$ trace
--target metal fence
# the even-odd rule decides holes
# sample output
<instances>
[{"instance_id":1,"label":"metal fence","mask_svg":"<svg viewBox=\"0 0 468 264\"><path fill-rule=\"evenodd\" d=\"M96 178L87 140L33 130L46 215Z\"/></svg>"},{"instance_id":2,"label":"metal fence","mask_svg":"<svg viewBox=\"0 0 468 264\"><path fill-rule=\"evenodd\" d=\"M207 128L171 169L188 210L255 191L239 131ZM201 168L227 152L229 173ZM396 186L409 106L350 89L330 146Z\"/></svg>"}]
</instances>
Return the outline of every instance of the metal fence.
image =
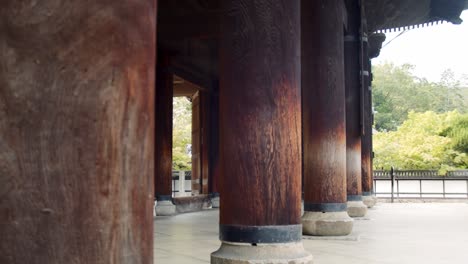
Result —
<instances>
[{"instance_id":1,"label":"metal fence","mask_svg":"<svg viewBox=\"0 0 468 264\"><path fill-rule=\"evenodd\" d=\"M172 195L173 197L177 197L190 196L192 191L191 175L191 171L173 171L172 174Z\"/></svg>"},{"instance_id":2,"label":"metal fence","mask_svg":"<svg viewBox=\"0 0 468 264\"><path fill-rule=\"evenodd\" d=\"M390 198L393 203L394 198L413 199L468 199L468 170L463 170L451 171L444 175L439 175L437 171L433 170L392 170L388 171L378 170L374 171L374 192L377 197L384 198Z\"/></svg>"}]
</instances>

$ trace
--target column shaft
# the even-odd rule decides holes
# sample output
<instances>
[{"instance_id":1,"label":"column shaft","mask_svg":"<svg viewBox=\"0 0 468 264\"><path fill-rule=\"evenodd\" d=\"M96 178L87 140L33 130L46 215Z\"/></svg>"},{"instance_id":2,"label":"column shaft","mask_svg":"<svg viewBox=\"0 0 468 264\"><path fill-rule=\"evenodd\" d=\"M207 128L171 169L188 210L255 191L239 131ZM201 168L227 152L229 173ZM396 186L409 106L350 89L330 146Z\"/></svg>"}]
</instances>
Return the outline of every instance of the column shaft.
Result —
<instances>
[{"instance_id":1,"label":"column shaft","mask_svg":"<svg viewBox=\"0 0 468 264\"><path fill-rule=\"evenodd\" d=\"M153 264L153 218L151 212L153 202L154 156L154 87L156 31L156 1L70 1L42 0L33 5L5 0L0 7L0 143L0 263L58 264L69 263L122 263Z\"/></svg>"},{"instance_id":2,"label":"column shaft","mask_svg":"<svg viewBox=\"0 0 468 264\"><path fill-rule=\"evenodd\" d=\"M301 106L300 81L300 0L222 0L224 13L222 17L220 81L220 156L221 176L220 239L223 243L220 249L211 255L211 264L257 263L300 264L312 264L312 256L303 249L301 238Z\"/></svg>"},{"instance_id":3,"label":"column shaft","mask_svg":"<svg viewBox=\"0 0 468 264\"><path fill-rule=\"evenodd\" d=\"M331 210L346 211L346 142L345 103L343 44L343 25L342 14L343 10L342 1L338 0L302 1L302 89L304 172L304 191L305 211L326 211Z\"/></svg>"},{"instance_id":4,"label":"column shaft","mask_svg":"<svg viewBox=\"0 0 468 264\"><path fill-rule=\"evenodd\" d=\"M226 13L222 19L222 23L220 91L220 127L221 197L220 222L222 226L242 226L246 227L300 225L300 215L301 135L300 124L300 63L299 0L273 1L269 0L249 1L228 0L223 2Z\"/></svg>"},{"instance_id":5,"label":"column shaft","mask_svg":"<svg viewBox=\"0 0 468 264\"><path fill-rule=\"evenodd\" d=\"M348 212L353 211L350 216L364 216L366 211L362 202L361 154L361 146L362 118L361 105L362 101L361 70L361 37L360 33L361 23L361 16L359 0L346 0L348 22L344 45L345 53L345 79L346 101L346 144L347 184L348 206Z\"/></svg>"},{"instance_id":6,"label":"column shaft","mask_svg":"<svg viewBox=\"0 0 468 264\"><path fill-rule=\"evenodd\" d=\"M200 138L201 147L200 151L201 155L201 174L200 176L201 180L200 193L205 194L209 194L209 185L210 161L210 148L211 140L210 142L211 135L211 131L210 127L212 106L211 101L211 97L212 97L210 92L200 92L200 109L201 131L201 140Z\"/></svg>"},{"instance_id":7,"label":"column shaft","mask_svg":"<svg viewBox=\"0 0 468 264\"><path fill-rule=\"evenodd\" d=\"M344 65L343 28L343 0L317 0L315 1L301 1L302 63L302 97L303 151L304 202L303 233L309 235L319 235L323 236L336 235L347 235L352 231L353 221L347 214L346 183L346 139L345 108Z\"/></svg>"},{"instance_id":8,"label":"column shaft","mask_svg":"<svg viewBox=\"0 0 468 264\"><path fill-rule=\"evenodd\" d=\"M219 147L220 149L219 142L219 94L213 94L211 98L212 100L210 130L211 128L210 137L210 178L209 183L210 189L210 193L219 193L219 188L218 188L220 176L220 172Z\"/></svg>"},{"instance_id":9,"label":"column shaft","mask_svg":"<svg viewBox=\"0 0 468 264\"><path fill-rule=\"evenodd\" d=\"M364 103L363 101L364 121L364 127L362 138L361 156L362 178L362 191L364 196L371 196L372 194L373 183L372 176L372 132L373 120L372 105L371 84L371 80L370 76L371 71L370 62L366 52L363 56L363 60L365 61L365 68L367 69L368 75L364 76L363 89L363 95Z\"/></svg>"},{"instance_id":10,"label":"column shaft","mask_svg":"<svg viewBox=\"0 0 468 264\"><path fill-rule=\"evenodd\" d=\"M170 200L172 196L172 145L173 123L172 119L173 107L173 75L169 72L170 60L169 56L161 51L158 56L158 63L156 80L158 89L156 92L156 120L157 122L155 144L155 196L157 200Z\"/></svg>"},{"instance_id":11,"label":"column shaft","mask_svg":"<svg viewBox=\"0 0 468 264\"><path fill-rule=\"evenodd\" d=\"M361 100L360 71L361 66L359 56L360 56L359 29L359 10L357 6L357 0L347 1L348 13L348 29L346 33L344 45L345 53L345 79L346 101L346 135L347 157L347 192L348 196L358 196L362 195L361 176L361 108L360 110Z\"/></svg>"},{"instance_id":12,"label":"column shaft","mask_svg":"<svg viewBox=\"0 0 468 264\"><path fill-rule=\"evenodd\" d=\"M209 157L210 155L209 182L209 192L211 196L211 200L213 208L219 208L220 200L219 195L220 197L219 190L220 170L219 147L219 95L218 82L216 82L215 88L212 93L211 98L210 125L210 150Z\"/></svg>"}]
</instances>

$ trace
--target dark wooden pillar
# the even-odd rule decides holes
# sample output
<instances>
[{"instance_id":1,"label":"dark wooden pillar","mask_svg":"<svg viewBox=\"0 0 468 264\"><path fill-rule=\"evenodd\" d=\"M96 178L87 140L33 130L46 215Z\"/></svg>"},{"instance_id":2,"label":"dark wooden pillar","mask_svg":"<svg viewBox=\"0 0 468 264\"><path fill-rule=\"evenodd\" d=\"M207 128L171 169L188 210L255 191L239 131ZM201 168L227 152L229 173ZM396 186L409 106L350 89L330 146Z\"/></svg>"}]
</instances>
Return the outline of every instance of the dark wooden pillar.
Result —
<instances>
[{"instance_id":1,"label":"dark wooden pillar","mask_svg":"<svg viewBox=\"0 0 468 264\"><path fill-rule=\"evenodd\" d=\"M155 155L155 198L159 201L168 201L172 199L172 145L173 123L172 119L173 113L173 75L169 70L170 62L170 58L168 54L160 51L158 55L157 76L156 82L158 88L156 92L156 119L157 123L155 140L156 144Z\"/></svg>"},{"instance_id":2,"label":"dark wooden pillar","mask_svg":"<svg viewBox=\"0 0 468 264\"><path fill-rule=\"evenodd\" d=\"M365 103L363 108L366 114L364 132L362 139L362 153L361 151L363 183L362 181L363 194L363 202L369 207L375 206L376 200L374 195L373 162L373 152L372 135L374 116L372 105L372 83L373 79L371 59L379 56L382 45L386 38L383 33L374 33L369 35L367 55L368 55L368 66L369 76L366 85L369 87L363 87L367 98L364 98Z\"/></svg>"},{"instance_id":3,"label":"dark wooden pillar","mask_svg":"<svg viewBox=\"0 0 468 264\"><path fill-rule=\"evenodd\" d=\"M201 186L200 190L202 194L209 194L209 184L210 162L210 148L211 126L210 128L212 106L211 103L211 93L207 91L201 92L200 97L201 131L201 137L200 141L201 145L201 179Z\"/></svg>"},{"instance_id":4,"label":"dark wooden pillar","mask_svg":"<svg viewBox=\"0 0 468 264\"><path fill-rule=\"evenodd\" d=\"M192 147L191 154L192 168L191 183L192 195L197 195L201 194L202 190L201 186L202 162L202 148L201 144L202 132L201 133L202 127L201 104L201 92L199 91L192 96Z\"/></svg>"},{"instance_id":5,"label":"dark wooden pillar","mask_svg":"<svg viewBox=\"0 0 468 264\"><path fill-rule=\"evenodd\" d=\"M313 1L302 1L301 9L302 45L302 88L304 175L304 210L314 212L327 212L346 211L346 145L345 102L343 46L343 6L341 0L315 0Z\"/></svg>"},{"instance_id":6,"label":"dark wooden pillar","mask_svg":"<svg viewBox=\"0 0 468 264\"><path fill-rule=\"evenodd\" d=\"M216 88L213 92L211 98L210 123L210 151L209 155L210 159L209 178L209 192L212 197L212 204L215 208L219 207L219 188L220 170L219 147L219 90L217 89L218 85L216 85Z\"/></svg>"},{"instance_id":7,"label":"dark wooden pillar","mask_svg":"<svg viewBox=\"0 0 468 264\"><path fill-rule=\"evenodd\" d=\"M347 30L345 34L345 76L346 98L346 140L347 150L346 154L347 164L347 189L348 201L362 201L361 157L361 137L362 127L361 104L361 64L360 60L361 52L361 37L360 33L361 23L361 12L358 0L346 0L348 22L347 25Z\"/></svg>"},{"instance_id":8,"label":"dark wooden pillar","mask_svg":"<svg viewBox=\"0 0 468 264\"><path fill-rule=\"evenodd\" d=\"M249 1L227 0L222 3L226 12L222 17L220 92L220 152L221 176L220 240L230 242L259 243L277 243L296 242L301 240L301 162L300 69L300 7L299 0L267 0Z\"/></svg>"},{"instance_id":9,"label":"dark wooden pillar","mask_svg":"<svg viewBox=\"0 0 468 264\"><path fill-rule=\"evenodd\" d=\"M363 57L365 73L363 77L363 118L364 116L361 153L362 186L362 190L363 196L372 196L373 189L372 150L372 138L373 116L372 102L371 81L370 74L371 70L369 57L367 55L367 47L364 51Z\"/></svg>"},{"instance_id":10,"label":"dark wooden pillar","mask_svg":"<svg viewBox=\"0 0 468 264\"><path fill-rule=\"evenodd\" d=\"M67 263L122 263L153 264L153 218L152 214L154 166L154 97L156 1L71 1L43 0L34 4L7 0L3 0L0 9L0 256L0 263L60 264Z\"/></svg>"}]
</instances>

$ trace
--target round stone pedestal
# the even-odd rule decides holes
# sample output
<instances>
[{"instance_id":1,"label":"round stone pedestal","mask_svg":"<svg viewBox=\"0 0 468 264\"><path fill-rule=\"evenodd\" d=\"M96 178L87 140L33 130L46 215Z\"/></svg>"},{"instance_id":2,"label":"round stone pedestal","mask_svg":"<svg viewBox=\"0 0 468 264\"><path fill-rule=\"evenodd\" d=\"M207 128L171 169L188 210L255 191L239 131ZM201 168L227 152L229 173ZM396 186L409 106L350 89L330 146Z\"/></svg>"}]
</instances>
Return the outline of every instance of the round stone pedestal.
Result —
<instances>
[{"instance_id":1,"label":"round stone pedestal","mask_svg":"<svg viewBox=\"0 0 468 264\"><path fill-rule=\"evenodd\" d=\"M256 244L233 243L223 242L219 250L211 254L211 264L313 264L313 258L311 254L304 250L302 242L287 243L281 244Z\"/></svg>"},{"instance_id":2,"label":"round stone pedestal","mask_svg":"<svg viewBox=\"0 0 468 264\"><path fill-rule=\"evenodd\" d=\"M350 217L346 211L340 212L305 212L302 218L303 228L303 235L322 236L343 236L348 235L352 232L354 220Z\"/></svg>"},{"instance_id":3,"label":"round stone pedestal","mask_svg":"<svg viewBox=\"0 0 468 264\"><path fill-rule=\"evenodd\" d=\"M219 208L220 206L220 198L219 193L212 193L211 192L210 197L212 208Z\"/></svg>"},{"instance_id":4,"label":"round stone pedestal","mask_svg":"<svg viewBox=\"0 0 468 264\"><path fill-rule=\"evenodd\" d=\"M220 198L219 196L217 197L212 197L211 200L212 208L219 208L220 206Z\"/></svg>"},{"instance_id":5,"label":"round stone pedestal","mask_svg":"<svg viewBox=\"0 0 468 264\"><path fill-rule=\"evenodd\" d=\"M176 214L176 206L169 200L164 200L162 201L157 201L155 207L155 212L156 216L170 216Z\"/></svg>"},{"instance_id":6,"label":"round stone pedestal","mask_svg":"<svg viewBox=\"0 0 468 264\"><path fill-rule=\"evenodd\" d=\"M375 196L371 195L367 196L362 196L363 203L369 208L373 208L371 207L375 206L376 202L377 202L377 198Z\"/></svg>"},{"instance_id":7,"label":"round stone pedestal","mask_svg":"<svg viewBox=\"0 0 468 264\"><path fill-rule=\"evenodd\" d=\"M367 213L367 206L362 202L364 201L348 201L347 206L347 211L349 216L352 217L364 217Z\"/></svg>"}]
</instances>

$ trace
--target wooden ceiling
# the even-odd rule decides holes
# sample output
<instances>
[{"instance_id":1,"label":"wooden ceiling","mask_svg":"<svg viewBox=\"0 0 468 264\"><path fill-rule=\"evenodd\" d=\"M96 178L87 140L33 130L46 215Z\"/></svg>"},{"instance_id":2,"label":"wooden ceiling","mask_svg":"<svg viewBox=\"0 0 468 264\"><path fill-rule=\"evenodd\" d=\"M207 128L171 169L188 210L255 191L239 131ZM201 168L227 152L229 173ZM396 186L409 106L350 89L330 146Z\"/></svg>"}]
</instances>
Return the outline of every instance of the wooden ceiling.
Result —
<instances>
[{"instance_id":1,"label":"wooden ceiling","mask_svg":"<svg viewBox=\"0 0 468 264\"><path fill-rule=\"evenodd\" d=\"M170 69L174 74L196 86L211 91L216 84L218 77L218 42L220 34L220 18L222 14L220 7L220 0L159 0L158 15L158 52L169 52L172 56ZM468 0L366 0L364 8L366 13L369 33L380 31L386 31L394 29L404 29L415 26L428 24L439 21L447 21L453 23L461 23L460 14L462 10L468 8ZM192 86L182 86L185 88L178 88L181 94L191 93Z\"/></svg>"},{"instance_id":2,"label":"wooden ceiling","mask_svg":"<svg viewBox=\"0 0 468 264\"><path fill-rule=\"evenodd\" d=\"M183 79L180 77L176 75L174 75L173 82L174 85L173 94L174 97L193 97L193 95L197 92L204 89L188 81Z\"/></svg>"}]
</instances>

